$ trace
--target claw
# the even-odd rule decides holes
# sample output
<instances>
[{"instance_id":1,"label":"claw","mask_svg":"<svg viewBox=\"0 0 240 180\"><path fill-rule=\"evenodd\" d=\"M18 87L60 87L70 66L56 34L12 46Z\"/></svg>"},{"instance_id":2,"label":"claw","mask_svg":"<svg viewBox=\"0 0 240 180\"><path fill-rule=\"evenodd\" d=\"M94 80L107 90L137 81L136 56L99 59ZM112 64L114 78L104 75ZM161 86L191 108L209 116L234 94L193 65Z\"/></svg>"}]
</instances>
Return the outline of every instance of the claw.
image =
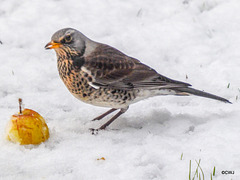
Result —
<instances>
[{"instance_id":1,"label":"claw","mask_svg":"<svg viewBox=\"0 0 240 180\"><path fill-rule=\"evenodd\" d=\"M90 128L89 130L90 130L92 135L97 135L99 130L99 129Z\"/></svg>"}]
</instances>

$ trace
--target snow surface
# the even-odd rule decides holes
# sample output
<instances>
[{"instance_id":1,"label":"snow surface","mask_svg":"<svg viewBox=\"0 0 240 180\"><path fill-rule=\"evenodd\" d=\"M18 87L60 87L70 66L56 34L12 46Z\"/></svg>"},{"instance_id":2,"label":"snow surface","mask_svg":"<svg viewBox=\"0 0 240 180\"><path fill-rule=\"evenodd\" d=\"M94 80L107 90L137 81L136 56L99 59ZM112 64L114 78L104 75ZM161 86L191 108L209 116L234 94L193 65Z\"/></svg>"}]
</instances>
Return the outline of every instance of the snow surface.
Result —
<instances>
[{"instance_id":1,"label":"snow surface","mask_svg":"<svg viewBox=\"0 0 240 180\"><path fill-rule=\"evenodd\" d=\"M90 1L82 0L52 0L38 1L16 0L1 0L0 11L0 58L1 62L0 71L0 179L40 179L125 180L131 180L188 179L190 159L192 163L192 176L197 166L195 161L201 159L201 166L205 175L205 179L209 179L215 165L217 175L212 179L240 179L240 53L240 0L153 0L149 1L131 0L94 0ZM107 110L106 108L96 107L80 102L71 95L59 78L57 69L55 51L44 51L45 44L49 42L53 33L64 27L72 27L78 29L91 39L111 45L153 67L160 73L171 78L191 83L193 87L222 96L230 100L234 104L228 104L204 98L168 96L151 98L132 105L128 111L111 125L106 131L102 131L97 135L91 135L88 128L97 128L107 120L93 122L89 121ZM37 146L20 146L7 141L5 137L5 127L11 115L18 111L17 101L19 97L23 98L25 106L39 112L46 120L50 129L50 140ZM235 175L221 175L222 170L234 171ZM96 160L103 157L107 160Z\"/></svg>"}]
</instances>

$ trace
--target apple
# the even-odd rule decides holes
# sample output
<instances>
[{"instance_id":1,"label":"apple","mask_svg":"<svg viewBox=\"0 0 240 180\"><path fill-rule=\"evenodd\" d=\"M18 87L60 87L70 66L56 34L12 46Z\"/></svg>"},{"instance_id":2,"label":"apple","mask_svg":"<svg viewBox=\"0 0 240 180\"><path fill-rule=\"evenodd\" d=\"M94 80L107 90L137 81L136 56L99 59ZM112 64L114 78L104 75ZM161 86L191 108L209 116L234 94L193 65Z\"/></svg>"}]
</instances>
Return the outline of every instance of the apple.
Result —
<instances>
[{"instance_id":1,"label":"apple","mask_svg":"<svg viewBox=\"0 0 240 180\"><path fill-rule=\"evenodd\" d=\"M17 114L12 115L7 127L7 139L15 143L18 143L22 145L33 144L39 144L42 142L46 141L49 137L49 130L47 125L44 119L40 114L33 110L29 109L24 109L22 112L22 99L19 99L19 106L20 112Z\"/></svg>"}]
</instances>

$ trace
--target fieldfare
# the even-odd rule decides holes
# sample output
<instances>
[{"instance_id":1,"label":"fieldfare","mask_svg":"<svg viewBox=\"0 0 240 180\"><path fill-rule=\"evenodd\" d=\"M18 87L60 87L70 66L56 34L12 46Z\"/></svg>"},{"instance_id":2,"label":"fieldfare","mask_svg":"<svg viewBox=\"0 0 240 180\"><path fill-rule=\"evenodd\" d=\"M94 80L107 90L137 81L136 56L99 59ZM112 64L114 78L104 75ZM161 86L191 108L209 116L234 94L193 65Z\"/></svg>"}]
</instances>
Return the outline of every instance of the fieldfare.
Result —
<instances>
[{"instance_id":1,"label":"fieldfare","mask_svg":"<svg viewBox=\"0 0 240 180\"><path fill-rule=\"evenodd\" d=\"M98 129L104 129L128 109L129 105L150 97L162 95L181 95L179 96L194 95L209 98L225 102L230 103L227 99L215 95L191 88L191 85L187 83L174 80L157 73L155 70L136 59L128 56L116 49L108 45L96 42L88 38L80 32L71 28L66 28L58 31L53 35L50 42L44 47L47 49L54 49L57 56L57 62L59 74L64 83L72 94L78 99L82 101L93 105L112 108L110 110L94 119L95 120L99 120L118 109L121 110Z\"/></svg>"}]
</instances>

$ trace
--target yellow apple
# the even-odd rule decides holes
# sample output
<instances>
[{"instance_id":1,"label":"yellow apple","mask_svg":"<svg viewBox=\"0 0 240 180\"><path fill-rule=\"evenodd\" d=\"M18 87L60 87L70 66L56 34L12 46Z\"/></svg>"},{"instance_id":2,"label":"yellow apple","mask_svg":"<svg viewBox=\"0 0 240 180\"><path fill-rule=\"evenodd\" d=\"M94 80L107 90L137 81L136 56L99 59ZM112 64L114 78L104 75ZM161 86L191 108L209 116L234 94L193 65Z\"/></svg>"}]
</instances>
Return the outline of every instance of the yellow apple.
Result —
<instances>
[{"instance_id":1,"label":"yellow apple","mask_svg":"<svg viewBox=\"0 0 240 180\"><path fill-rule=\"evenodd\" d=\"M18 114L12 115L9 123L7 129L7 139L16 143L20 143L21 145L34 144L39 144L42 142L46 141L49 137L49 132L48 127L44 119L41 115L34 111L30 109L24 109L22 112L21 106L21 102L19 99L19 103L20 111Z\"/></svg>"}]
</instances>

